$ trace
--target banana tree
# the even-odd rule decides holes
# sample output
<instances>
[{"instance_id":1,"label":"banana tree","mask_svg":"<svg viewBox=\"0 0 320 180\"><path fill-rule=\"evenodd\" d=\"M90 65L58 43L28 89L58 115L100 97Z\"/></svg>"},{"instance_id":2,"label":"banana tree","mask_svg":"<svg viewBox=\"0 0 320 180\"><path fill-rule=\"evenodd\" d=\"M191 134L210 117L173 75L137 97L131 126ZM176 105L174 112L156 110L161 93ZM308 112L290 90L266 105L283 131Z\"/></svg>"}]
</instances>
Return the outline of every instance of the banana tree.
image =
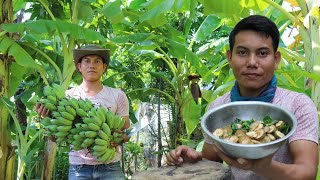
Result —
<instances>
[{"instance_id":1,"label":"banana tree","mask_svg":"<svg viewBox=\"0 0 320 180\"><path fill-rule=\"evenodd\" d=\"M25 172L26 170L26 163L25 159L31 156L34 156L37 149L36 149L29 151L32 147L32 145L35 141L38 138L42 135L43 131L42 129L38 130L34 128L31 127L31 120L28 121L24 131L22 128L14 112L16 110L13 103L8 99L4 98L6 97L1 97L1 106L6 107L14 122L15 128L15 132L11 132L15 134L16 134L15 139L14 138L13 143L18 149L17 153L18 157L18 161L17 176L16 174L17 179L24 179ZM31 132L34 131L36 132Z\"/></svg>"},{"instance_id":2,"label":"banana tree","mask_svg":"<svg viewBox=\"0 0 320 180\"><path fill-rule=\"evenodd\" d=\"M127 93L132 98L141 96L141 91L143 95L149 95L155 93L160 93L167 99L169 103L175 104L176 111L177 139L180 143L186 133L188 139L198 123L206 102L201 101L197 104L197 96L194 101L190 87L193 83L189 82L188 76L193 73L201 75L201 80L197 83L202 83L209 84L213 82L214 93L207 91L203 92L203 97L208 101L229 89L232 84L227 82L231 82L233 79L226 65L227 61L222 58L226 50L227 40L226 35L219 40L211 41L207 39L215 30L219 28L225 23L226 19L211 15L204 17L196 13L201 10L197 0L183 1L179 0L173 1L150 1L148 2L136 0L129 4L122 4L123 8L114 8L112 12L117 16L120 14L126 17L125 25L122 21L116 21L112 24L113 34L110 40L113 44L121 47L120 49L137 55L136 58L147 59L147 64L161 61L165 63L166 68L165 72L156 72L150 69L150 75L158 79L163 79L169 91L162 91L157 88L149 87L139 87ZM171 17L172 19L179 18L176 27L175 21L168 23ZM113 1L119 6L121 1ZM186 127L187 133L183 132ZM210 49L216 48L214 52ZM204 42L208 43L201 46ZM174 13L180 13L178 16ZM138 96L133 95L138 93Z\"/></svg>"},{"instance_id":3,"label":"banana tree","mask_svg":"<svg viewBox=\"0 0 320 180\"><path fill-rule=\"evenodd\" d=\"M0 121L0 158L1 162L0 169L0 179L13 179L13 173L15 158L14 149L11 143L10 132L8 129L8 120L9 114L7 109L1 103L0 108L0 116L1 114ZM7 98L9 97L9 80L10 74L9 70L10 64L10 59L7 53L1 53L0 56L0 96ZM11 1L4 1L6 2L1 1L0 10L0 24L7 23L13 23L13 9ZM2 35L6 33L1 32Z\"/></svg>"},{"instance_id":4,"label":"banana tree","mask_svg":"<svg viewBox=\"0 0 320 180\"><path fill-rule=\"evenodd\" d=\"M211 32L221 27L225 19L221 19L215 16L209 16L200 20L199 27L191 27L198 26L191 23L198 18L196 14L198 6L198 2L193 0L189 1L175 1L151 1L147 4L142 1L134 1L134 7L129 6L130 14L135 14L126 18L131 20L129 24L120 26L114 25L114 36L109 40L120 46L132 53L137 54L138 58L142 58L148 59L153 62L161 61L165 63L166 72L149 72L151 76L163 80L170 91L162 91L157 88L147 87L141 88L137 88L127 93L132 98L138 91L141 98L141 91L143 95L149 95L153 93L161 93L170 103L175 104L176 109L177 139L180 145L185 133L188 139L199 121L202 111L201 101L197 104L198 99L194 100L189 87L192 83L188 81L188 76L193 73L199 74L202 77L200 83L209 83L219 76L219 72L213 74L199 56L209 59L212 54L199 51L199 55L195 51L194 45L201 41L206 41L206 39ZM184 14L182 19L186 22L181 30L168 23L166 13L173 11L177 13L179 9L182 12L189 11L190 15ZM216 68L222 68L226 61L219 64L219 59ZM147 10L142 14L135 13L131 11L142 11L142 9ZM123 10L123 14L127 15L129 10ZM220 42L225 45L225 40ZM196 33L191 33L194 29ZM186 133L184 131L186 125ZM188 40L191 36L191 41ZM205 92L204 96L207 96Z\"/></svg>"}]
</instances>

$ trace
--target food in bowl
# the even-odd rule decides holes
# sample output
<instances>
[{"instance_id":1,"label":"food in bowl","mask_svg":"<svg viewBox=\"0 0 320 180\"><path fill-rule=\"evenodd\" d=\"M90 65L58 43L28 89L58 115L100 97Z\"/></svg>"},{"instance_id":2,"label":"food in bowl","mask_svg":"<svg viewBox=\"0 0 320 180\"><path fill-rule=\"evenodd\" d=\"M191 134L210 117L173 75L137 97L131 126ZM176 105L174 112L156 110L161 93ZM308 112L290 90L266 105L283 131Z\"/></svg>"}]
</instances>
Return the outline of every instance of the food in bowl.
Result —
<instances>
[{"instance_id":1,"label":"food in bowl","mask_svg":"<svg viewBox=\"0 0 320 180\"><path fill-rule=\"evenodd\" d=\"M293 114L287 110L277 105L269 103L256 101L241 101L237 102L233 102L218 106L209 110L202 116L201 121L201 126L203 130L204 135L208 142L212 143L223 152L231 157L237 158L254 159L259 159L275 153L282 145L286 144L288 139L295 133L297 126L297 121ZM254 144L246 144L234 143L223 140L213 134L214 130L232 124L237 118L243 120L247 120L251 119L258 120L263 120L267 115L276 120L281 120L290 126L290 131L282 138L271 141L266 143Z\"/></svg>"},{"instance_id":2,"label":"food in bowl","mask_svg":"<svg viewBox=\"0 0 320 180\"><path fill-rule=\"evenodd\" d=\"M247 120L242 120L238 118L233 122L229 124L224 127L215 129L212 134L222 139L233 143L248 144L256 144L267 143L283 137L290 131L290 126L281 120L274 120L269 116L265 116L262 121L253 119Z\"/></svg>"}]
</instances>

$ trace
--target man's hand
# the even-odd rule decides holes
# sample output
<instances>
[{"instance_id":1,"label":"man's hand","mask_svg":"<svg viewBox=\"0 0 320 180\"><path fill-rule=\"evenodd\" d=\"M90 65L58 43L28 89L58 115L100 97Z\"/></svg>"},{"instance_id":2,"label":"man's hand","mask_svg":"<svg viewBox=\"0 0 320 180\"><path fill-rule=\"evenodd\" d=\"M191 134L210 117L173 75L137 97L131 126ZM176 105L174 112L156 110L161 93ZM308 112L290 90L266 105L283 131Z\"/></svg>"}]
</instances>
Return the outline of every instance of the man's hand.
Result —
<instances>
[{"instance_id":1,"label":"man's hand","mask_svg":"<svg viewBox=\"0 0 320 180\"><path fill-rule=\"evenodd\" d=\"M166 154L166 160L168 165L180 165L184 163L185 162L196 162L202 159L202 153L195 150L187 146L182 145L180 146Z\"/></svg>"},{"instance_id":2,"label":"man's hand","mask_svg":"<svg viewBox=\"0 0 320 180\"><path fill-rule=\"evenodd\" d=\"M116 147L124 143L129 141L130 139L130 137L127 137L126 133L124 133L120 130L116 130L115 132L119 134L121 134L121 136L117 138L123 139L121 141L117 141L117 142L110 141L111 148L112 147Z\"/></svg>"},{"instance_id":3,"label":"man's hand","mask_svg":"<svg viewBox=\"0 0 320 180\"><path fill-rule=\"evenodd\" d=\"M223 153L219 148L214 145L212 147L213 149L221 159L229 165L240 169L255 171L260 170L264 168L269 167L272 161L272 156L273 158L274 154L272 154L264 158L255 160L251 160L240 158L235 159Z\"/></svg>"},{"instance_id":4,"label":"man's hand","mask_svg":"<svg viewBox=\"0 0 320 180\"><path fill-rule=\"evenodd\" d=\"M35 111L42 117L46 117L50 115L50 110L46 108L45 107L44 105L40 103L36 103Z\"/></svg>"}]
</instances>

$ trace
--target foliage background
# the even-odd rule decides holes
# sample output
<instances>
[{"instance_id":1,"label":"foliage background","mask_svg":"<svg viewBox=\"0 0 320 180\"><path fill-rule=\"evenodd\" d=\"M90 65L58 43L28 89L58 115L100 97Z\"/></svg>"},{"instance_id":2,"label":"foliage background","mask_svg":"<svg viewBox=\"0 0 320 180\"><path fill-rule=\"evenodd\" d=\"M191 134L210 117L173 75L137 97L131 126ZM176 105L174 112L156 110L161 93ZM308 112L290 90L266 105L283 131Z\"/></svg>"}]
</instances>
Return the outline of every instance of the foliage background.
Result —
<instances>
[{"instance_id":1,"label":"foliage background","mask_svg":"<svg viewBox=\"0 0 320 180\"><path fill-rule=\"evenodd\" d=\"M152 134L157 141L153 151L158 155L157 166L161 166L161 158L164 151L182 143L196 147L202 136L198 120L207 108L209 103L219 96L230 90L234 82L234 78L229 68L225 55L228 48L228 35L232 27L242 18L252 14L259 14L267 16L277 24L281 33L295 31L291 45L284 41L288 40L283 34L279 49L283 56L279 69L276 73L279 86L306 94L314 100L315 104L319 107L319 63L319 20L318 1L300 0L228 0L224 1L184 0L73 0L50 0L28 1L19 0L3 3L1 11L0 42L1 72L7 73L7 80L1 81L1 147L12 146L11 150L3 148L3 158L15 154L15 170L11 173L18 178L38 178L43 176L43 169L50 169L50 162L41 157L48 156L46 140L40 130L38 117L33 111L36 100L41 97L43 86L54 82L62 84L65 89L81 84L81 76L74 71L72 48L91 43L96 43L111 50L112 58L108 71L102 78L103 84L124 90L130 101L130 118L133 124L142 117L136 115L141 104L148 103L154 105L152 109L157 115L155 130ZM68 149L60 146L57 151L53 150L52 159L56 158L53 174L54 179L65 178L66 172L61 170L67 167L66 153ZM197 81L202 90L202 96L196 105L189 87L191 83L187 77L191 74L197 74L202 77ZM161 110L164 105L169 109L170 118L167 126L162 125ZM137 156L142 155L141 147L128 143L127 151ZM4 173L8 163L2 161L1 177L11 172ZM138 162L133 162L128 153L126 161L132 163L137 167ZM128 177L134 172L128 163L127 167ZM30 13L30 17L24 23L22 20L26 13ZM290 10L282 8L282 4L287 4ZM148 168L143 162L140 169ZM17 116L19 111L25 116ZM21 102L21 106L17 106L16 102ZM136 144L140 143L137 137ZM10 137L3 135L9 133Z\"/></svg>"}]
</instances>

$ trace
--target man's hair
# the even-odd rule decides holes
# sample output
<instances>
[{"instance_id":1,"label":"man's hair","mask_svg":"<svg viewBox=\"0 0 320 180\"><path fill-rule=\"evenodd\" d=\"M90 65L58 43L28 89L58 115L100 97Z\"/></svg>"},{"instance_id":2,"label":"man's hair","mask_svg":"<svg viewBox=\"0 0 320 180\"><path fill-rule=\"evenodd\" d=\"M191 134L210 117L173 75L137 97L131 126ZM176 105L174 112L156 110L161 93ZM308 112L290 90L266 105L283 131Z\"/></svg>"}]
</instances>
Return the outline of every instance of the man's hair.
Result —
<instances>
[{"instance_id":1,"label":"man's hair","mask_svg":"<svg viewBox=\"0 0 320 180\"><path fill-rule=\"evenodd\" d=\"M230 49L232 52L234 45L235 41L235 37L239 32L247 30L251 30L260 33L267 38L270 37L272 38L272 47L273 45L274 52L276 52L278 47L279 41L279 37L280 37L278 28L277 27L274 22L267 18L267 17L259 15L252 15L243 19L239 22L236 25L229 35L229 43Z\"/></svg>"}]
</instances>

